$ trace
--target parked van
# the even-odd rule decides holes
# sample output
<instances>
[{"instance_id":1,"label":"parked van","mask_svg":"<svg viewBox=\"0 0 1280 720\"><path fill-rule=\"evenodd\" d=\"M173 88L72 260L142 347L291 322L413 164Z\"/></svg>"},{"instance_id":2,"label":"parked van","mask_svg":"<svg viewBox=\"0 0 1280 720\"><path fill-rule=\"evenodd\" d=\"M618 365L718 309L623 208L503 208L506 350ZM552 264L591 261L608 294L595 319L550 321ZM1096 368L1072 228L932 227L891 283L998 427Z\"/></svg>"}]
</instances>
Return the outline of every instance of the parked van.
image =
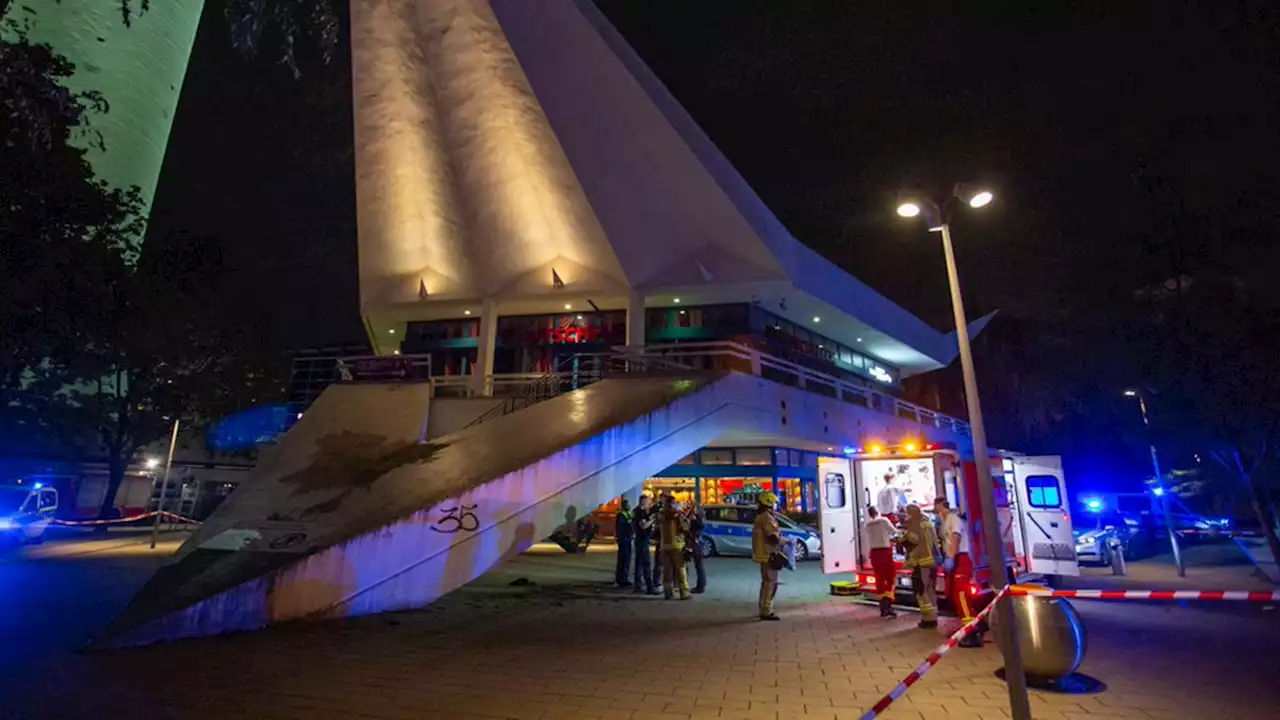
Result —
<instances>
[{"instance_id":1,"label":"parked van","mask_svg":"<svg viewBox=\"0 0 1280 720\"><path fill-rule=\"evenodd\" d=\"M8 485L0 486L0 541L36 544L43 541L47 526L52 522L58 507L58 494L55 489L38 484L32 485Z\"/></svg>"}]
</instances>

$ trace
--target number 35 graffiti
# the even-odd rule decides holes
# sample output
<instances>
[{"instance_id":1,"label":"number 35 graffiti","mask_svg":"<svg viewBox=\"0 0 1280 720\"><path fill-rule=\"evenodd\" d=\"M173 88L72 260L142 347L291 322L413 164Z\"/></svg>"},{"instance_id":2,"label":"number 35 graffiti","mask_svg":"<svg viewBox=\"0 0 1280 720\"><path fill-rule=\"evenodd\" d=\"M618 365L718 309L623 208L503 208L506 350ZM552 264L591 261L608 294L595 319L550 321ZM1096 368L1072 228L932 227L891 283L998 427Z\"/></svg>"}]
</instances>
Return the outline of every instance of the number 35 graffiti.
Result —
<instances>
[{"instance_id":1,"label":"number 35 graffiti","mask_svg":"<svg viewBox=\"0 0 1280 720\"><path fill-rule=\"evenodd\" d=\"M479 528L479 519L475 512L479 505L460 505L441 509L443 515L430 530L446 534L454 534L460 531L473 532Z\"/></svg>"}]
</instances>

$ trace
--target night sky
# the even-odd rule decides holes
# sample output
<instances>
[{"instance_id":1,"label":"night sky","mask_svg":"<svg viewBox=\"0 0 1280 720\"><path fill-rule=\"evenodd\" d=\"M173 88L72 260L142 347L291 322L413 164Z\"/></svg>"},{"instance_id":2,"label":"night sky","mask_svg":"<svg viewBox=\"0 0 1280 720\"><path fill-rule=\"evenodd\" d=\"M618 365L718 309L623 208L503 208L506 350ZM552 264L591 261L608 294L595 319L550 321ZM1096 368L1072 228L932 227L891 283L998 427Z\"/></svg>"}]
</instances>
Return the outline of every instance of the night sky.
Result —
<instances>
[{"instance_id":1,"label":"night sky","mask_svg":"<svg viewBox=\"0 0 1280 720\"><path fill-rule=\"evenodd\" d=\"M775 0L598 0L602 8L789 229L804 242L940 329L947 325L949 309L937 237L893 215L896 189L907 185L945 191L954 180L989 182L998 202L956 221L956 241L972 316L992 309L1047 320L1102 318L1141 286L1183 271L1226 273L1256 287L1269 285L1278 261L1280 25L1270 3L1089 3L1036 9L1001 3L781 2ZM278 325L281 349L359 340L349 59L346 39L329 67L307 60L297 81L268 54L246 61L231 50L220 0L209 0L193 55L157 194L151 231L214 234L226 240L228 261Z\"/></svg>"}]
</instances>

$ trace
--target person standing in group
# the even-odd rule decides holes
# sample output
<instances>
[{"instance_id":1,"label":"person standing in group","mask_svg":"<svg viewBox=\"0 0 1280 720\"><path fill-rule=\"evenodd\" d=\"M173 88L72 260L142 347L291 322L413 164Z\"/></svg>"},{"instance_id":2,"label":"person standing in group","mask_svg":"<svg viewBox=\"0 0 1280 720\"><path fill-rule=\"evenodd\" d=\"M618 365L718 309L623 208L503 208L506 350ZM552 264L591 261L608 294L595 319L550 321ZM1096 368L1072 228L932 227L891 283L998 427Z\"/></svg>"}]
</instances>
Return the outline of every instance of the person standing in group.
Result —
<instances>
[{"instance_id":1,"label":"person standing in group","mask_svg":"<svg viewBox=\"0 0 1280 720\"><path fill-rule=\"evenodd\" d=\"M690 592L685 569L685 559L684 554L689 527L689 519L672 496L668 495L663 498L662 509L660 515L660 549L663 578L663 590L665 599L673 599L676 587L681 600L689 600Z\"/></svg>"},{"instance_id":2,"label":"person standing in group","mask_svg":"<svg viewBox=\"0 0 1280 720\"><path fill-rule=\"evenodd\" d=\"M884 487L877 492L876 507L881 515L887 518L894 523L902 521L898 516L899 510L907 504L905 494L899 487L894 484L895 476L891 471L883 475Z\"/></svg>"},{"instance_id":3,"label":"person standing in group","mask_svg":"<svg viewBox=\"0 0 1280 720\"><path fill-rule=\"evenodd\" d=\"M663 546L663 528L660 519L661 514L674 498L670 493L664 493L657 498L652 512L654 520L653 537L655 547L652 568L652 584L655 589L663 584L663 554L661 550Z\"/></svg>"},{"instance_id":4,"label":"person standing in group","mask_svg":"<svg viewBox=\"0 0 1280 720\"><path fill-rule=\"evenodd\" d=\"M881 617L892 618L898 616L893 607L895 591L894 585L896 570L892 550L896 529L889 520L881 515L875 506L868 506L867 511L869 519L863 528L866 544L869 549L869 561L875 577L875 586Z\"/></svg>"},{"instance_id":5,"label":"person standing in group","mask_svg":"<svg viewBox=\"0 0 1280 720\"><path fill-rule=\"evenodd\" d=\"M936 590L937 564L935 556L938 550L937 536L932 523L923 514L919 506L913 503L906 506L906 521L904 527L903 542L907 549L905 566L911 570L913 587L921 615L918 628L937 628L937 609Z\"/></svg>"},{"instance_id":6,"label":"person standing in group","mask_svg":"<svg viewBox=\"0 0 1280 720\"><path fill-rule=\"evenodd\" d=\"M641 495L637 508L634 513L634 539L633 543L635 562L633 580L635 593L646 592L652 595L657 593L652 576L651 549L654 521L651 508L651 497L647 495Z\"/></svg>"},{"instance_id":7,"label":"person standing in group","mask_svg":"<svg viewBox=\"0 0 1280 720\"><path fill-rule=\"evenodd\" d=\"M687 541L687 548L692 552L687 554L692 560L696 576L696 582L691 592L695 594L704 593L706 588L706 575L704 565L704 558L701 540L705 525L705 513L702 507L695 503L690 503L688 509L689 531Z\"/></svg>"},{"instance_id":8,"label":"person standing in group","mask_svg":"<svg viewBox=\"0 0 1280 720\"><path fill-rule=\"evenodd\" d=\"M629 587L633 584L629 581L634 540L634 516L630 508L630 501L625 497L621 499L615 525L615 536L617 543L617 558L615 574L616 584L620 587Z\"/></svg>"},{"instance_id":9,"label":"person standing in group","mask_svg":"<svg viewBox=\"0 0 1280 720\"><path fill-rule=\"evenodd\" d=\"M774 621L781 619L773 612L773 604L778 584L779 568L775 566L774 558L781 546L782 541L780 527L775 515L777 499L773 492L760 492L752 536L752 560L760 565L761 583L759 594L759 619Z\"/></svg>"},{"instance_id":10,"label":"person standing in group","mask_svg":"<svg viewBox=\"0 0 1280 720\"><path fill-rule=\"evenodd\" d=\"M941 520L940 542L944 556L943 565L946 595L961 616L962 624L968 624L973 618L968 592L974 571L970 553L968 530L963 519L951 509L946 498L937 498L934 505L935 513ZM963 647L981 647L983 643L980 632L972 632L964 637L959 644Z\"/></svg>"}]
</instances>

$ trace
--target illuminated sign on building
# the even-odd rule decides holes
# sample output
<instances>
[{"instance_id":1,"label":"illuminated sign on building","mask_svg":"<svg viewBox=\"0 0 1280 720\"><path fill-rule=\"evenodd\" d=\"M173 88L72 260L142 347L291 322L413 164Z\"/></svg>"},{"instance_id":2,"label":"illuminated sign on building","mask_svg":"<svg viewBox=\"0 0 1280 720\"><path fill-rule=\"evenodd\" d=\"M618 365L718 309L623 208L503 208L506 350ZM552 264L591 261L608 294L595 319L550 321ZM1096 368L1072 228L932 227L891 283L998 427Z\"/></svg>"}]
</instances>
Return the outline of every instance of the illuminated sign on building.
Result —
<instances>
[{"instance_id":1,"label":"illuminated sign on building","mask_svg":"<svg viewBox=\"0 0 1280 720\"><path fill-rule=\"evenodd\" d=\"M547 330L546 342L553 344L573 344L593 342L600 339L600 328L589 326L584 327L574 326L551 328Z\"/></svg>"}]
</instances>

